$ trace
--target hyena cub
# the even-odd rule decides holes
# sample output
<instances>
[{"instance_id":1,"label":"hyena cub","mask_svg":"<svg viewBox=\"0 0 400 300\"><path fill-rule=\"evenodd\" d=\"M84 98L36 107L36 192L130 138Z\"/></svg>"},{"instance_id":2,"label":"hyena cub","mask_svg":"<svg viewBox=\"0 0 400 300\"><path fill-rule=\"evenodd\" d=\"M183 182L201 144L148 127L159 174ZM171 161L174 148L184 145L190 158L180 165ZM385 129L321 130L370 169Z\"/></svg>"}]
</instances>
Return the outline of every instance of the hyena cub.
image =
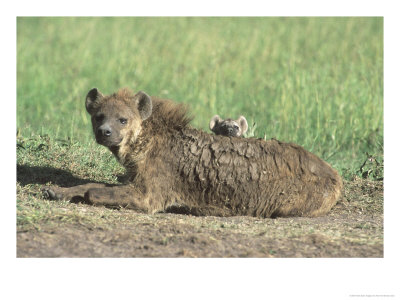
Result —
<instances>
[{"instance_id":1,"label":"hyena cub","mask_svg":"<svg viewBox=\"0 0 400 300\"><path fill-rule=\"evenodd\" d=\"M232 118L223 119L218 115L214 115L211 120L209 124L210 130L214 132L217 135L221 135L235 137L239 137L244 134L245 134L248 128L248 124L246 119L244 116L240 116L237 120L230 119Z\"/></svg>"}]
</instances>

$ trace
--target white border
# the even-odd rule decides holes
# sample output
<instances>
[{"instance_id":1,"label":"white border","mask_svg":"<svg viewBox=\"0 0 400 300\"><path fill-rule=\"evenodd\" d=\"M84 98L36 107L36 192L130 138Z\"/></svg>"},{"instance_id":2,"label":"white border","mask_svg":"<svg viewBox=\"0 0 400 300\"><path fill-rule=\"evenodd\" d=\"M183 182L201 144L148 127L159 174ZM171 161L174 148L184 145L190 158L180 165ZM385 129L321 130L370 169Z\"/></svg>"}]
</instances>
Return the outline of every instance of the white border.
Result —
<instances>
[{"instance_id":1,"label":"white border","mask_svg":"<svg viewBox=\"0 0 400 300\"><path fill-rule=\"evenodd\" d=\"M1 64L2 100L6 107L4 113L9 119L2 117L2 128L5 132L7 142L3 143L1 155L2 176L1 181L7 192L2 196L1 223L2 243L1 249L2 283L3 299L56 299L60 298L115 299L128 298L223 299L349 299L351 294L395 294L397 299L400 293L396 279L399 270L398 219L400 197L396 187L399 170L398 148L399 108L399 54L398 31L399 25L398 10L395 2L371 1L282 1L266 2L250 0L246 1L115 1L108 2L98 1L15 1L2 8L1 25ZM258 16L385 16L385 22L385 159L385 259L380 259L15 259L15 162L8 157L15 157L16 48L16 16L84 16L230 16L240 15Z\"/></svg>"}]
</instances>

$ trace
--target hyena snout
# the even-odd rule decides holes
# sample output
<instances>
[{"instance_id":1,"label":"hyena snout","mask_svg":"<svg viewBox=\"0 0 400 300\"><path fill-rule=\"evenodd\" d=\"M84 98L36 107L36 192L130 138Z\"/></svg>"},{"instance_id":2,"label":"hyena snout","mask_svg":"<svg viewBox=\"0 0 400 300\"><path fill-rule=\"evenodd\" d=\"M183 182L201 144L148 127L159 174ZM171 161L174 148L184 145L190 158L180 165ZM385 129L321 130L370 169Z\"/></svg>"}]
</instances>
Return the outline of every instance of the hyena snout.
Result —
<instances>
[{"instance_id":1,"label":"hyena snout","mask_svg":"<svg viewBox=\"0 0 400 300\"><path fill-rule=\"evenodd\" d=\"M238 126L235 125L231 127L225 126L221 132L223 135L235 137L238 136L240 136L240 134Z\"/></svg>"},{"instance_id":2,"label":"hyena snout","mask_svg":"<svg viewBox=\"0 0 400 300\"><path fill-rule=\"evenodd\" d=\"M96 140L98 143L107 147L117 146L122 140L122 138L118 129L114 128L113 126L108 123L104 123L95 129L95 134Z\"/></svg>"},{"instance_id":3,"label":"hyena snout","mask_svg":"<svg viewBox=\"0 0 400 300\"><path fill-rule=\"evenodd\" d=\"M111 127L107 124L104 124L100 126L97 130L97 135L102 136L100 137L104 137L106 138L111 137L112 133L112 131Z\"/></svg>"}]
</instances>

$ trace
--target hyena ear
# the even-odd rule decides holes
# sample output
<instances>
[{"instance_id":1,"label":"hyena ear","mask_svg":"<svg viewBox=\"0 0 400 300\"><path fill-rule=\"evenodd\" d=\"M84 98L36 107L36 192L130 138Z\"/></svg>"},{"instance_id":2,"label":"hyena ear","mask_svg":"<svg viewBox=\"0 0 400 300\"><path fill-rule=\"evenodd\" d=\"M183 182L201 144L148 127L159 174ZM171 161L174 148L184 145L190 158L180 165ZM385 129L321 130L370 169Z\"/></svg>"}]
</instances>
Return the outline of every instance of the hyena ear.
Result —
<instances>
[{"instance_id":1,"label":"hyena ear","mask_svg":"<svg viewBox=\"0 0 400 300\"><path fill-rule=\"evenodd\" d=\"M240 126L241 130L241 134L243 134L247 132L248 128L248 124L246 118L244 116L240 116L237 121Z\"/></svg>"},{"instance_id":2,"label":"hyena ear","mask_svg":"<svg viewBox=\"0 0 400 300\"><path fill-rule=\"evenodd\" d=\"M216 115L212 117L209 124L209 127L211 131L214 131L214 127L221 121L222 121L222 120L219 115Z\"/></svg>"},{"instance_id":3,"label":"hyena ear","mask_svg":"<svg viewBox=\"0 0 400 300\"><path fill-rule=\"evenodd\" d=\"M134 95L134 100L137 106L140 116L142 120L147 120L145 119L149 118L152 113L152 102L151 97L144 92L143 91L139 91L138 93Z\"/></svg>"},{"instance_id":4,"label":"hyena ear","mask_svg":"<svg viewBox=\"0 0 400 300\"><path fill-rule=\"evenodd\" d=\"M86 109L89 114L93 114L92 113L94 109L94 104L97 103L104 97L102 93L99 92L97 88L93 88L87 94L85 103Z\"/></svg>"}]
</instances>

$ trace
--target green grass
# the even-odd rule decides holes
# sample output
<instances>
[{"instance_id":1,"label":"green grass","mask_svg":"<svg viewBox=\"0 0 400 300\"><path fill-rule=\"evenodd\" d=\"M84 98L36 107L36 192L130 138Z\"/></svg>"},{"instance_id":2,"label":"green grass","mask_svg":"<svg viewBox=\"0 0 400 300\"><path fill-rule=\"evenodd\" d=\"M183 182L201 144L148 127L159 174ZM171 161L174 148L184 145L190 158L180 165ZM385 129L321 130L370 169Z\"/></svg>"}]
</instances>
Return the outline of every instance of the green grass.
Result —
<instances>
[{"instance_id":1,"label":"green grass","mask_svg":"<svg viewBox=\"0 0 400 300\"><path fill-rule=\"evenodd\" d=\"M86 145L68 140L56 140L49 137L36 135L30 138L17 137L17 225L20 230L39 228L41 224L57 221L77 223L98 223L98 219L102 217L107 210L95 217L91 215L86 217L80 212L82 205L77 206L67 201L50 201L43 198L42 189L44 185L51 185L70 186L94 182L118 183L118 176L123 175L124 171L107 149L93 143Z\"/></svg>"},{"instance_id":2,"label":"green grass","mask_svg":"<svg viewBox=\"0 0 400 300\"><path fill-rule=\"evenodd\" d=\"M32 137L41 143L37 135L49 135L52 147L57 147L57 139L70 140L79 153L95 148L90 167L83 167L82 175L87 177L95 165L108 165L112 158L94 145L89 118L84 107L84 98L90 88L97 87L105 94L112 93L122 86L145 91L149 94L188 103L194 116L193 125L206 130L210 118L215 114L225 117L235 117L243 113L251 125L256 122L255 136L271 138L298 143L328 161L346 177L356 174L365 160L367 152L382 162L383 152L383 18L24 18L17 18L17 125L21 138L26 140ZM18 160L25 159L24 164L38 165L43 151L31 152L32 157L28 158L21 147L17 154ZM60 160L60 167L68 167L73 162ZM111 174L115 162L105 169Z\"/></svg>"}]
</instances>

